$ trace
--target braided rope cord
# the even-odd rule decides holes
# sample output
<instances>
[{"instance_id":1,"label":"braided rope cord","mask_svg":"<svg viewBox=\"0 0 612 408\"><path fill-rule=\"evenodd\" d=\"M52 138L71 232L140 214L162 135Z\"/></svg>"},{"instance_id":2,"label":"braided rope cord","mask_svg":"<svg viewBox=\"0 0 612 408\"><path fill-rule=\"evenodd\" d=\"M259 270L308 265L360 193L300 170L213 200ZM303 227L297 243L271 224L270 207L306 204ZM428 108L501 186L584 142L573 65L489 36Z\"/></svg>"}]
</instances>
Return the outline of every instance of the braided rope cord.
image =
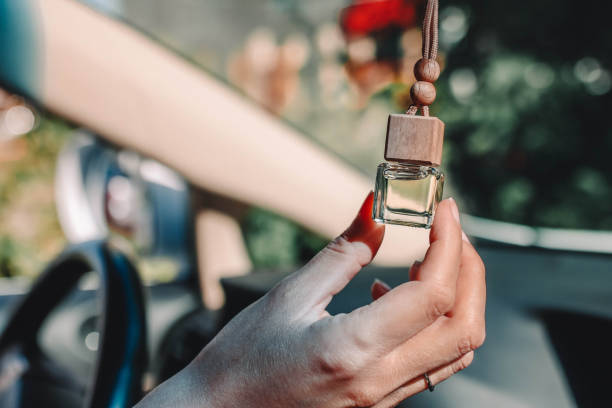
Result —
<instances>
[{"instance_id":1,"label":"braided rope cord","mask_svg":"<svg viewBox=\"0 0 612 408\"><path fill-rule=\"evenodd\" d=\"M439 42L439 21L438 13L439 5L438 0L428 0L427 2L422 32L422 55L424 59L429 59L434 60L437 58ZM429 116L429 107L424 105L420 106L415 105L411 105L406 113L409 115L415 115L420 107L424 116Z\"/></svg>"}]
</instances>

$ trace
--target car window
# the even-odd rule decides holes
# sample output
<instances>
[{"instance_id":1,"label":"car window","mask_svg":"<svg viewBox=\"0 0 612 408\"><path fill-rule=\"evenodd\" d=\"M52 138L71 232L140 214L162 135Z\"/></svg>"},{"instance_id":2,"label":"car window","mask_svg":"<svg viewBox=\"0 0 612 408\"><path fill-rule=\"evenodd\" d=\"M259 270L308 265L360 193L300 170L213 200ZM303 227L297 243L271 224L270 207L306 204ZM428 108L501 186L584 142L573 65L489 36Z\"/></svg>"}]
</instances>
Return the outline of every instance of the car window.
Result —
<instances>
[{"instance_id":1,"label":"car window","mask_svg":"<svg viewBox=\"0 0 612 408\"><path fill-rule=\"evenodd\" d=\"M171 281L183 275L192 274L194 266L187 253L191 217L187 184L175 173L158 163L109 145L94 135L67 123L57 116L39 111L21 97L0 89L0 277L28 279L34 277L70 243L77 243L109 236L112 244L131 255L144 281L149 284ZM136 167L138 174L130 171L129 167Z\"/></svg>"},{"instance_id":2,"label":"car window","mask_svg":"<svg viewBox=\"0 0 612 408\"><path fill-rule=\"evenodd\" d=\"M16 275L33 277L54 256L63 248L65 242L55 210L53 184L55 160L68 135L68 127L62 120L42 118L34 108L18 96L0 89L0 116L2 117L0 130L0 276L11 277Z\"/></svg>"},{"instance_id":3,"label":"car window","mask_svg":"<svg viewBox=\"0 0 612 408\"><path fill-rule=\"evenodd\" d=\"M612 164L606 156L612 147L612 135L606 119L611 103L612 61L607 49L608 25L596 7L576 9L566 2L551 10L536 2L509 10L507 3L499 0L486 3L449 0L440 5L440 61L443 71L437 84L438 98L431 111L447 123L443 167L447 174L445 192L457 198L465 212L482 218L531 226L604 231L612 230L612 215L607 204L612 195ZM345 159L372 179L382 155L387 114L404 110L410 105L409 89L414 79L411 68L420 55L420 17L424 2L416 0L373 2L329 0L322 1L267 0L208 2L148 0L81 0L86 5L135 28L228 85L278 118L301 130L302 134ZM53 171L60 149L72 138L75 128L49 113L38 111L18 96L2 91L2 148L0 158L0 275L33 274L66 244L53 205ZM273 267L303 262L325 242L284 218L264 210L252 209L241 225L254 267ZM177 265L162 258L160 265L141 268L160 271L163 280L176 275ZM504 231L500 240L512 242L511 235L534 235L519 228ZM585 28L578 31L553 22L573 20ZM499 225L488 222L482 226L494 236ZM608 235L595 238L600 249L607 245ZM557 16L541 22L537 15L546 12ZM113 184L121 190L120 174ZM573 241L565 236L565 245L570 248ZM392 7L392 14L378 7ZM115 227L119 237L126 231Z\"/></svg>"},{"instance_id":4,"label":"car window","mask_svg":"<svg viewBox=\"0 0 612 408\"><path fill-rule=\"evenodd\" d=\"M449 0L440 4L440 43L443 72L438 84L438 98L432 109L446 124L444 166L448 173L447 191L459 197L466 211L482 217L534 226L610 230L612 219L607 203L612 194L611 165L606 153L612 146L612 137L605 117L611 103L612 63L605 40L610 29L596 7L575 9L569 1L551 9L537 1L515 8L500 0L485 3ZM375 2L266 0L209 2L144 0L100 1L85 2L136 27L227 82L277 116L288 121L371 176L382 156L387 113L403 111L409 104L408 88L414 80L411 69L420 53L420 20L422 0ZM555 21L571 21L588 23L585 30L574 30ZM537 16L548 12L556 17L543 20ZM385 16L386 7L396 7Z\"/></svg>"}]
</instances>

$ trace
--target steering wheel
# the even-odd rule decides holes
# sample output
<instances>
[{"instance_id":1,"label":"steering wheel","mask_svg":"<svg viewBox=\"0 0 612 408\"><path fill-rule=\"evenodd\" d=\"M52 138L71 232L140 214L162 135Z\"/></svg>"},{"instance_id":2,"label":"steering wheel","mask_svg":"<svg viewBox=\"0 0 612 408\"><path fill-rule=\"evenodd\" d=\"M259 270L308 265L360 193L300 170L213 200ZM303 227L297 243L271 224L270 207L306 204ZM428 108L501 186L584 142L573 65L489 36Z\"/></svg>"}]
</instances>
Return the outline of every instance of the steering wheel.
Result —
<instances>
[{"instance_id":1,"label":"steering wheel","mask_svg":"<svg viewBox=\"0 0 612 408\"><path fill-rule=\"evenodd\" d=\"M17 408L34 407L52 407L121 408L133 405L141 396L141 382L146 363L146 325L141 283L135 269L126 257L101 240L77 245L68 249L49 265L11 315L0 338L0 406ZM37 334L46 317L73 289L81 276L94 270L99 276L98 298L100 310L97 322L100 339L94 374L87 386L45 355L37 344Z\"/></svg>"}]
</instances>

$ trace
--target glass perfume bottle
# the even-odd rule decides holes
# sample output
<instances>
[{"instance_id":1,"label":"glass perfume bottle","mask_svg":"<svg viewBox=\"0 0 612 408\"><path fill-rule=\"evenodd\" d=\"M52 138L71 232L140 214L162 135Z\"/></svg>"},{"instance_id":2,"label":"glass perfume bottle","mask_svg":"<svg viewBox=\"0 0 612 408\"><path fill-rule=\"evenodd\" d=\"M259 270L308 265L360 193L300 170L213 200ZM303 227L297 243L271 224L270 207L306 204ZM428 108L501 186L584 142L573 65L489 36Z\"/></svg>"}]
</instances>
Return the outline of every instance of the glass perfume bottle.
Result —
<instances>
[{"instance_id":1,"label":"glass perfume bottle","mask_svg":"<svg viewBox=\"0 0 612 408\"><path fill-rule=\"evenodd\" d=\"M441 162L444 125L436 116L389 115L385 152L386 161L378 166L372 217L376 222L426 228L432 225L437 205L442 199L444 176L439 167Z\"/></svg>"}]
</instances>

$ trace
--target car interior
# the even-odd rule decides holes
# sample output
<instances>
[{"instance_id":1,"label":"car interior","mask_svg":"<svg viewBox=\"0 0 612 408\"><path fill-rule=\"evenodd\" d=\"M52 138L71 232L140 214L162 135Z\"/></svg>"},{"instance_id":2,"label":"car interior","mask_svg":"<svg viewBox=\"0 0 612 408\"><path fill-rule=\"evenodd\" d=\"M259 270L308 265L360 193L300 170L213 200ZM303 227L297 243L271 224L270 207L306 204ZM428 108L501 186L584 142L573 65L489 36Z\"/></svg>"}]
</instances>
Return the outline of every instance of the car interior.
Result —
<instances>
[{"instance_id":1,"label":"car interior","mask_svg":"<svg viewBox=\"0 0 612 408\"><path fill-rule=\"evenodd\" d=\"M131 2L133 9L119 7L120 2L57 0L30 0L22 2L0 1L0 22L28 52L14 50L9 65L30 67L15 73L0 68L0 87L25 98L24 103L42 117L58 118L67 124L70 134L54 159L53 200L65 244L30 282L2 282L0 292L0 407L128 407L136 403L143 395L187 365L229 320L296 269L289 265L269 266L254 263L243 241L240 221L256 207L281 216L316 238L314 248L342 232L356 210L355 206L372 187L372 176L328 145L307 135L317 129L303 129L303 123L284 116L232 83L176 45L162 16L194 13L190 6L225 12L221 5L189 6L191 2ZM487 266L487 339L471 366L429 393L421 393L402 403L400 407L603 407L610 399L606 385L612 355L607 347L612 335L612 232L601 230L537 227L490 219L465 213L461 221ZM428 231L389 227L381 253L329 305L330 314L345 313L370 302L370 286L376 277L394 286L408 280L407 268L427 251ZM339 12L346 1L317 2L294 15L290 6L283 10L291 16L282 21L265 10L276 2L258 0L237 20L252 19L286 28L293 22ZM223 20L203 29L209 36L228 21ZM377 158L381 155L371 147L360 149ZM147 21L157 21L159 32L147 28ZM185 39L196 35L183 26ZM236 28L236 37L244 36L243 28ZM317 8L317 14L308 16L309 7Z\"/></svg>"}]
</instances>

